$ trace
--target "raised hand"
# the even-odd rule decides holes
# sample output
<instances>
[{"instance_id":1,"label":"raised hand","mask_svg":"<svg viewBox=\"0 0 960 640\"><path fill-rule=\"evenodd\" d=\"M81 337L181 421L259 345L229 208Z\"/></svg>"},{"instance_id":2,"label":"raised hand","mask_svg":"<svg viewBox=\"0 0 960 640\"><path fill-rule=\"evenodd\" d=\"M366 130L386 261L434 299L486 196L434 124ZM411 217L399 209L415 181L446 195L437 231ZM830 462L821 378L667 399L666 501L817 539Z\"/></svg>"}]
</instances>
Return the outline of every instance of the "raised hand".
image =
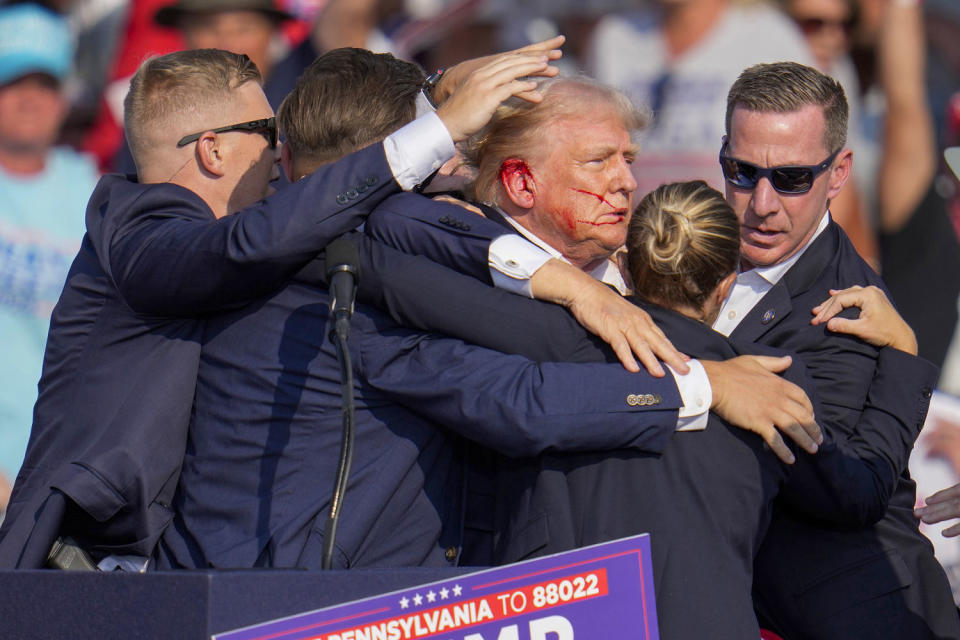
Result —
<instances>
[{"instance_id":1,"label":"raised hand","mask_svg":"<svg viewBox=\"0 0 960 640\"><path fill-rule=\"evenodd\" d=\"M446 101L456 89L462 85L470 74L489 64L512 55L529 53L546 55L550 62L562 58L562 52L560 48L565 41L565 36L559 35L552 38L511 51L467 60L447 69L443 74L433 93L433 99L435 104L439 105ZM531 74L546 77L552 77L556 75L559 69L549 65L543 73ZM526 99L528 94L522 93L517 96Z\"/></svg>"},{"instance_id":2,"label":"raised hand","mask_svg":"<svg viewBox=\"0 0 960 640\"><path fill-rule=\"evenodd\" d=\"M549 65L550 56L540 51L519 51L492 57L491 61L470 73L463 82L437 110L437 114L447 128L454 142L460 142L481 129L489 120L498 106L512 96L519 96L531 102L540 102L542 98L535 80L522 80L526 77L555 75L560 70Z\"/></svg>"}]
</instances>

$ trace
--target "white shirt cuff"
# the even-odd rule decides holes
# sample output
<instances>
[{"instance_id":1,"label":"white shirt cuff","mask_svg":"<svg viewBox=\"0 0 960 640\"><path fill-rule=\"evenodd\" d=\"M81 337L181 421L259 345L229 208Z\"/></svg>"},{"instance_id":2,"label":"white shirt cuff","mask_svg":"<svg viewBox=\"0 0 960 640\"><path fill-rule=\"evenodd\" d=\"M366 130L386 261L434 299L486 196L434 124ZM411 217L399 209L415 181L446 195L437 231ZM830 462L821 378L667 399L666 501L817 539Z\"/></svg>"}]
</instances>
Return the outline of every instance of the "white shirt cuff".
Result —
<instances>
[{"instance_id":1,"label":"white shirt cuff","mask_svg":"<svg viewBox=\"0 0 960 640\"><path fill-rule=\"evenodd\" d=\"M387 161L396 180L403 190L408 191L424 181L454 155L455 149L453 141L445 126L435 112L429 112L409 123L386 138L384 144Z\"/></svg>"},{"instance_id":2,"label":"white shirt cuff","mask_svg":"<svg viewBox=\"0 0 960 640\"><path fill-rule=\"evenodd\" d=\"M675 378L683 405L679 411L676 431L692 431L705 429L707 425L709 410L712 403L712 389L704 368L700 361L695 359L687 362L691 372L682 375L668 365L666 365Z\"/></svg>"},{"instance_id":3,"label":"white shirt cuff","mask_svg":"<svg viewBox=\"0 0 960 640\"><path fill-rule=\"evenodd\" d=\"M529 278L553 256L517 234L506 234L493 240L488 251L488 262L493 283L498 288L520 295L533 298Z\"/></svg>"},{"instance_id":4,"label":"white shirt cuff","mask_svg":"<svg viewBox=\"0 0 960 640\"><path fill-rule=\"evenodd\" d=\"M417 95L415 102L415 116L419 117L427 113L435 112L435 109L422 89Z\"/></svg>"}]
</instances>

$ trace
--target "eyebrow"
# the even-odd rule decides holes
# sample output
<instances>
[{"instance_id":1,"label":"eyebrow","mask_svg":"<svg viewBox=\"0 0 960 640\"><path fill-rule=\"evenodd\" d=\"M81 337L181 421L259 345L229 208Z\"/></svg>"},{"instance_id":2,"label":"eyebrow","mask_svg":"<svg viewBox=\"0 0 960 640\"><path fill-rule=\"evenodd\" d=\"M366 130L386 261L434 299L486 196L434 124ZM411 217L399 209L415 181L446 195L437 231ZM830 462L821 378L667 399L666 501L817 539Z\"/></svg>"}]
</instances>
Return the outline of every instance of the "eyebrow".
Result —
<instances>
[{"instance_id":1,"label":"eyebrow","mask_svg":"<svg viewBox=\"0 0 960 640\"><path fill-rule=\"evenodd\" d=\"M599 156L608 157L620 153L620 149L619 146L611 145L602 145L586 149L583 155L591 157ZM623 155L628 156L635 156L639 151L639 145L634 143L623 150Z\"/></svg>"}]
</instances>

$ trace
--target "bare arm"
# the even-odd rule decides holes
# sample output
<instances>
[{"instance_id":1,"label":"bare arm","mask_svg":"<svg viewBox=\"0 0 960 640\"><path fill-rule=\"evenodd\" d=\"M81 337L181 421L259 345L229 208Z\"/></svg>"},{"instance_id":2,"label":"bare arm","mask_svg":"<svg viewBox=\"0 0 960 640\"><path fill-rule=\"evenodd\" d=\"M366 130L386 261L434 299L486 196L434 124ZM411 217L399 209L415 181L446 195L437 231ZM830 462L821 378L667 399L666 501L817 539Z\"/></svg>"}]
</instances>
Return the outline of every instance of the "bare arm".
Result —
<instances>
[{"instance_id":1,"label":"bare arm","mask_svg":"<svg viewBox=\"0 0 960 640\"><path fill-rule=\"evenodd\" d=\"M925 89L925 47L922 5L918 2L910 5L898 2L888 2L882 24L878 46L878 66L880 81L887 99L887 108L884 126L885 141L879 171L880 228L888 234L899 230L907 221L928 188L936 170L936 154L933 126Z\"/></svg>"}]
</instances>

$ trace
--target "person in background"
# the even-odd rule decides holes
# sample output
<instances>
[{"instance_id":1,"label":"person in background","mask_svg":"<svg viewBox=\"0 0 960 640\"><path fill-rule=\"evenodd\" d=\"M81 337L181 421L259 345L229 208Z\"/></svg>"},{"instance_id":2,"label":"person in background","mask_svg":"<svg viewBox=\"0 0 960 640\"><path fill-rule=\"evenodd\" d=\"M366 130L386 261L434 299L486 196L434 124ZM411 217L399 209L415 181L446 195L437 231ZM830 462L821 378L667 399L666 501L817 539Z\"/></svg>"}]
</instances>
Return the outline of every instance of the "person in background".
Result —
<instances>
[{"instance_id":1,"label":"person in background","mask_svg":"<svg viewBox=\"0 0 960 640\"><path fill-rule=\"evenodd\" d=\"M51 311L58 298L68 270L84 231L84 208L98 177L92 159L56 144L68 107L61 84L70 70L73 50L66 21L40 6L27 3L0 7L0 202L0 333L4 339L4 354L0 361L0 478L0 511L9 497L9 483L17 473L27 445Z\"/></svg>"},{"instance_id":2,"label":"person in background","mask_svg":"<svg viewBox=\"0 0 960 640\"><path fill-rule=\"evenodd\" d=\"M278 35L280 27L293 16L277 7L273 0L178 0L156 12L154 19L157 24L174 28L182 33L187 49L215 48L248 55L264 77L265 93L270 99L270 92L267 88L275 60L271 54L271 44ZM279 105L271 102L274 109Z\"/></svg>"},{"instance_id":3,"label":"person in background","mask_svg":"<svg viewBox=\"0 0 960 640\"><path fill-rule=\"evenodd\" d=\"M876 188L876 158L867 158L872 151L860 138L861 123L860 84L850 54L852 43L851 35L855 25L856 15L854 0L780 0L781 7L794 21L802 33L819 70L838 80L844 88L850 109L848 144L857 156L853 177L849 187L843 190L831 204L832 211L840 211L839 221L861 254L875 269L880 270L875 226L871 221L878 218L869 207L877 199L869 197L868 191Z\"/></svg>"},{"instance_id":4,"label":"person in background","mask_svg":"<svg viewBox=\"0 0 960 640\"><path fill-rule=\"evenodd\" d=\"M640 139L641 147L633 168L638 184L637 196L643 196L661 183L702 178L715 188L722 188L723 180L717 165L717 153L724 131L722 115L727 91L742 69L757 63L789 60L807 64L816 62L798 28L780 10L766 3L746 0L654 0L633 11L610 15L598 24L587 57L587 72L598 80L620 87L635 99L650 106L655 121ZM876 256L867 236L852 235L857 250L870 260ZM847 230L853 208L833 205L834 217Z\"/></svg>"}]
</instances>

